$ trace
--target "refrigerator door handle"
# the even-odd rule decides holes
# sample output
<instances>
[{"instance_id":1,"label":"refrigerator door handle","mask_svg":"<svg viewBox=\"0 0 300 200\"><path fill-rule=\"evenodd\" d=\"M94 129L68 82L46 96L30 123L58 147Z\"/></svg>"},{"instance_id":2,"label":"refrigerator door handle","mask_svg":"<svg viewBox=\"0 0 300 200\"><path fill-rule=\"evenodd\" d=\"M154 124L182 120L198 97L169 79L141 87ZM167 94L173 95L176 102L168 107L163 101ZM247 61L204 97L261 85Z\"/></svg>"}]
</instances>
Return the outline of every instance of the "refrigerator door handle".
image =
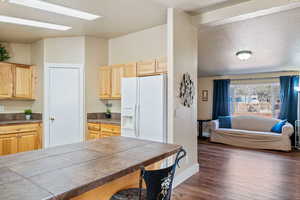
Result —
<instances>
[{"instance_id":1,"label":"refrigerator door handle","mask_svg":"<svg viewBox=\"0 0 300 200\"><path fill-rule=\"evenodd\" d=\"M139 129L139 106L137 103L135 106L135 136L138 137L140 136Z\"/></svg>"}]
</instances>

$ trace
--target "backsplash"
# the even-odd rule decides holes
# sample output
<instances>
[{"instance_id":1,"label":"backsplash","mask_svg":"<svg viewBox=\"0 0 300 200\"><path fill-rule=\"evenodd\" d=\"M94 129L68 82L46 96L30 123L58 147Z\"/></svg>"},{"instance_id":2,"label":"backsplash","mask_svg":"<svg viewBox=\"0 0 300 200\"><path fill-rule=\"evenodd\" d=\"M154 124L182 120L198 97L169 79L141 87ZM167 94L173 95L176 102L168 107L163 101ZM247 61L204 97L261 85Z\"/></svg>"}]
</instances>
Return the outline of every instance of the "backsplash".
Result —
<instances>
[{"instance_id":1,"label":"backsplash","mask_svg":"<svg viewBox=\"0 0 300 200\"><path fill-rule=\"evenodd\" d=\"M87 119L105 119L105 113L88 113L87 115ZM121 119L121 114L119 113L114 113L110 114L113 116L110 118L115 119Z\"/></svg>"},{"instance_id":2,"label":"backsplash","mask_svg":"<svg viewBox=\"0 0 300 200\"><path fill-rule=\"evenodd\" d=\"M1 113L0 116L0 121L5 121L20 120L24 120L25 118L25 114L23 113ZM35 120L42 120L42 114L40 113L33 113L32 115L32 119Z\"/></svg>"}]
</instances>

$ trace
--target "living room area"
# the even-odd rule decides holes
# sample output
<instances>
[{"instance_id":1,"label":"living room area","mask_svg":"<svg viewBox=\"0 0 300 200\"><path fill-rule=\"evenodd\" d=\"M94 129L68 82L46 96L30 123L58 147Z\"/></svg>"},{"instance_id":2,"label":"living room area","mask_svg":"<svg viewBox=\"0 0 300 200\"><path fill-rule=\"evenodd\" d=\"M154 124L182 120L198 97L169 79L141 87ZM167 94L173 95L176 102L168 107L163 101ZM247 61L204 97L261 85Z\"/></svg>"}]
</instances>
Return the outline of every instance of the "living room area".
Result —
<instances>
[{"instance_id":1,"label":"living room area","mask_svg":"<svg viewBox=\"0 0 300 200\"><path fill-rule=\"evenodd\" d=\"M299 113L299 78L300 72L298 67L300 63L299 56L299 44L300 36L299 23L300 13L298 9L271 14L223 25L200 29L198 35L199 40L198 105L199 136L207 137L213 142L254 149L264 149L284 151L289 152L295 150L295 147L299 147L299 138L297 137Z\"/></svg>"},{"instance_id":2,"label":"living room area","mask_svg":"<svg viewBox=\"0 0 300 200\"><path fill-rule=\"evenodd\" d=\"M299 136L297 137L299 114L299 99L300 51L299 47L300 35L300 9L291 9L291 10L259 15L245 16L247 18L228 23L222 23L199 28L198 37L198 67L198 158L201 171L175 190L175 200L188 200L195 199L208 200L212 199L217 200L300 200L299 186L300 188L300 165Z\"/></svg>"}]
</instances>

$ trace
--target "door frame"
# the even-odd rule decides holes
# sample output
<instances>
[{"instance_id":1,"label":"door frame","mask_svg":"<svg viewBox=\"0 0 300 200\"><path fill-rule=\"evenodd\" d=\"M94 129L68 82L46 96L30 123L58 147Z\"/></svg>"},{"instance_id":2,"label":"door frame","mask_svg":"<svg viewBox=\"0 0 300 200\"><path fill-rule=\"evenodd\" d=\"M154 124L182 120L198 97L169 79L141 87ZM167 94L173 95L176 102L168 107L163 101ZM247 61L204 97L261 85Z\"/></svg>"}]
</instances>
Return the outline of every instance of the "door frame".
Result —
<instances>
[{"instance_id":1,"label":"door frame","mask_svg":"<svg viewBox=\"0 0 300 200\"><path fill-rule=\"evenodd\" d=\"M49 104L49 94L50 78L50 74L49 72L51 68L64 68L75 69L79 69L80 77L79 83L80 85L79 91L80 97L79 96L80 106L80 125L79 123L80 131L80 141L84 141L85 130L84 125L85 117L84 112L85 114L85 100L84 96L85 92L85 84L84 65L82 64L76 64L54 63L44 63L44 80L43 82L44 86L43 111L44 109L43 122L43 143L44 148L46 148L50 147L50 125Z\"/></svg>"}]
</instances>

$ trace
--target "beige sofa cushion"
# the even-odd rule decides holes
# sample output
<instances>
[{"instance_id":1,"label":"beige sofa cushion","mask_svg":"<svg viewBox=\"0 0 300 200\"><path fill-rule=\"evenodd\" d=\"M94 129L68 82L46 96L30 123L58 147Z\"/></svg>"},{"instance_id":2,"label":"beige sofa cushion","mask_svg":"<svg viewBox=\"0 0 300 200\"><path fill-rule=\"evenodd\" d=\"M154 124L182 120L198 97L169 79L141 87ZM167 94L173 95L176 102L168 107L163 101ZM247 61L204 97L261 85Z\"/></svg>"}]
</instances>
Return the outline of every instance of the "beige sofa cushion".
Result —
<instances>
[{"instance_id":1,"label":"beige sofa cushion","mask_svg":"<svg viewBox=\"0 0 300 200\"><path fill-rule=\"evenodd\" d=\"M270 132L272 128L276 123L280 121L280 120L272 118L266 118L251 116L239 116L235 117L232 117L232 129L247 130L251 131L266 132Z\"/></svg>"},{"instance_id":2,"label":"beige sofa cushion","mask_svg":"<svg viewBox=\"0 0 300 200\"><path fill-rule=\"evenodd\" d=\"M251 131L247 130L231 129L223 129L221 128L216 131L218 133L227 134L225 135L230 135L243 138L245 139L247 138L264 139L268 138L268 139L276 137L278 138L282 136L281 134L278 134L270 132L265 132Z\"/></svg>"}]
</instances>

